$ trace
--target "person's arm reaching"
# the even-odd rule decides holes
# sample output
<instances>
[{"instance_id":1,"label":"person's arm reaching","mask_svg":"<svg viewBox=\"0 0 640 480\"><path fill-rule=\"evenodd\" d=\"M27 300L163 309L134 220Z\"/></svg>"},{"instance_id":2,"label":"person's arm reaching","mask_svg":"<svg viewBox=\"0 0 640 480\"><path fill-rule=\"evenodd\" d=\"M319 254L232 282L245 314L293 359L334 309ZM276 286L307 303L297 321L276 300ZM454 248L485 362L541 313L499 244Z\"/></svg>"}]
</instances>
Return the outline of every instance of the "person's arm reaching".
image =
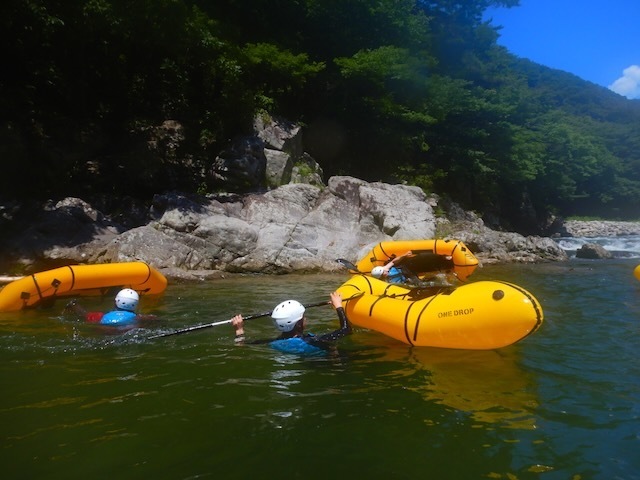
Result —
<instances>
[{"instance_id":1,"label":"person's arm reaching","mask_svg":"<svg viewBox=\"0 0 640 480\"><path fill-rule=\"evenodd\" d=\"M404 258L408 256L412 256L413 254L411 250L410 250L403 254L404 255L397 256L392 259L384 266L385 274L386 275L388 275L389 271L392 267L397 266L397 263Z\"/></svg>"},{"instance_id":2,"label":"person's arm reaching","mask_svg":"<svg viewBox=\"0 0 640 480\"><path fill-rule=\"evenodd\" d=\"M325 343L334 342L343 337L352 333L352 328L342 305L342 298L340 294L336 292L332 292L330 296L331 298L331 303L335 309L340 323L340 327L334 331L317 337L317 340L311 343Z\"/></svg>"}]
</instances>

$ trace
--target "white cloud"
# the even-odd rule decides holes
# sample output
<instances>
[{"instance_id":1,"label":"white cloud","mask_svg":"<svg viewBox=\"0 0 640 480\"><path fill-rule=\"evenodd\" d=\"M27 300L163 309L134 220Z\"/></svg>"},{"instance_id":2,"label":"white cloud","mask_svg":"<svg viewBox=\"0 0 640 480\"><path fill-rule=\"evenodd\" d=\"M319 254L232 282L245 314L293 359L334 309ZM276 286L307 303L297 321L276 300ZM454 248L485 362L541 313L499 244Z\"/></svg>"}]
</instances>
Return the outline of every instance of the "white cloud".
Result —
<instances>
[{"instance_id":1,"label":"white cloud","mask_svg":"<svg viewBox=\"0 0 640 480\"><path fill-rule=\"evenodd\" d=\"M623 76L612 83L608 88L613 91L630 99L640 99L640 66L636 65L632 65L623 70Z\"/></svg>"}]
</instances>

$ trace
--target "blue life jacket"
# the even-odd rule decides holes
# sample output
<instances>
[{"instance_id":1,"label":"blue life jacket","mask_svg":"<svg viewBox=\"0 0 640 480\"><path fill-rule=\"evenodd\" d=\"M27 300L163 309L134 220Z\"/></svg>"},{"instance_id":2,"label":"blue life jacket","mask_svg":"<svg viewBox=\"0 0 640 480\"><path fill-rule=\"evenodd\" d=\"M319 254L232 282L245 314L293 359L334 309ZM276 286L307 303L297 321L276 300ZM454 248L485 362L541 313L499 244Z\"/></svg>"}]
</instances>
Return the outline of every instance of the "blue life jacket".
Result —
<instances>
[{"instance_id":1,"label":"blue life jacket","mask_svg":"<svg viewBox=\"0 0 640 480\"><path fill-rule=\"evenodd\" d=\"M303 338L293 337L293 338L273 340L268 344L273 348L282 352L295 354L316 355L326 353L326 350L308 343Z\"/></svg>"},{"instance_id":2,"label":"blue life jacket","mask_svg":"<svg viewBox=\"0 0 640 480\"><path fill-rule=\"evenodd\" d=\"M406 279L403 273L397 268L392 266L389 270L388 274L386 279L388 283L403 283L407 280Z\"/></svg>"},{"instance_id":3,"label":"blue life jacket","mask_svg":"<svg viewBox=\"0 0 640 480\"><path fill-rule=\"evenodd\" d=\"M137 315L135 312L128 311L122 310L115 310L107 313L103 316L99 323L103 325L129 325L135 322Z\"/></svg>"}]
</instances>

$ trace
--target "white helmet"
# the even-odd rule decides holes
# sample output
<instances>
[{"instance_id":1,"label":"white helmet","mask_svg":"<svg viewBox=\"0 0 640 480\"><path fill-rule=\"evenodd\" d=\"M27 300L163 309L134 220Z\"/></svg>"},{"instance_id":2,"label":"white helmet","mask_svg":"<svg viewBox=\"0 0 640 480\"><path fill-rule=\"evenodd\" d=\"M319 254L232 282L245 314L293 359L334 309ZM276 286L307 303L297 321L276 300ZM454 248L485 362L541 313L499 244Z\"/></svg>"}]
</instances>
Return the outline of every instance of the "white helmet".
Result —
<instances>
[{"instance_id":1,"label":"white helmet","mask_svg":"<svg viewBox=\"0 0 640 480\"><path fill-rule=\"evenodd\" d=\"M375 278L380 278L383 276L384 272L384 267L380 266L375 266L371 271L372 276Z\"/></svg>"},{"instance_id":2,"label":"white helmet","mask_svg":"<svg viewBox=\"0 0 640 480\"><path fill-rule=\"evenodd\" d=\"M297 322L303 318L305 312L305 308L302 304L295 300L288 300L281 303L274 308L271 316L277 329L283 332L288 332L292 330Z\"/></svg>"},{"instance_id":3,"label":"white helmet","mask_svg":"<svg viewBox=\"0 0 640 480\"><path fill-rule=\"evenodd\" d=\"M115 302L117 308L128 311L135 312L139 300L139 296L137 292L131 289L126 288L122 290L116 295Z\"/></svg>"}]
</instances>

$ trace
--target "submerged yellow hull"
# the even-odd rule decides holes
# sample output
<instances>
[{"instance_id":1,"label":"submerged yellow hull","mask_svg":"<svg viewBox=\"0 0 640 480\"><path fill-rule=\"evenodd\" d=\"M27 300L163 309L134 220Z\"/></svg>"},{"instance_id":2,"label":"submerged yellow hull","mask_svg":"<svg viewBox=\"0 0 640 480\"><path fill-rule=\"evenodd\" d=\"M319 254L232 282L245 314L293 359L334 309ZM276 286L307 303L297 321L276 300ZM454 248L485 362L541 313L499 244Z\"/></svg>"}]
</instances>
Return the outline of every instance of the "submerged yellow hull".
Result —
<instances>
[{"instance_id":1,"label":"submerged yellow hull","mask_svg":"<svg viewBox=\"0 0 640 480\"><path fill-rule=\"evenodd\" d=\"M344 298L356 297L346 302L345 308L348 318L354 325L377 331L409 345L461 349L489 350L504 347L519 341L537 330L543 322L543 312L540 304L533 295L517 285L496 281L480 281L424 297L416 296L418 290L399 285L394 285L363 275L355 275L338 289Z\"/></svg>"},{"instance_id":2,"label":"submerged yellow hull","mask_svg":"<svg viewBox=\"0 0 640 480\"><path fill-rule=\"evenodd\" d=\"M377 266L384 266L392 259L405 253L410 250L415 255L414 259L403 260L400 265L409 264L408 268L418 275L431 271L442 270L452 270L461 281L465 281L477 268L479 261L461 241L455 240L431 239L427 240L389 241L379 243L358 262L357 266L359 273L367 273ZM425 260L421 265L421 258Z\"/></svg>"},{"instance_id":3,"label":"submerged yellow hull","mask_svg":"<svg viewBox=\"0 0 640 480\"><path fill-rule=\"evenodd\" d=\"M158 294L165 290L167 283L166 278L159 272L144 262L116 263L92 265L71 265L33 274L23 277L8 284L0 291L0 311L14 311L37 306L43 302L57 298L84 295L100 296L108 294L112 289L129 288L135 290L140 294Z\"/></svg>"}]
</instances>

